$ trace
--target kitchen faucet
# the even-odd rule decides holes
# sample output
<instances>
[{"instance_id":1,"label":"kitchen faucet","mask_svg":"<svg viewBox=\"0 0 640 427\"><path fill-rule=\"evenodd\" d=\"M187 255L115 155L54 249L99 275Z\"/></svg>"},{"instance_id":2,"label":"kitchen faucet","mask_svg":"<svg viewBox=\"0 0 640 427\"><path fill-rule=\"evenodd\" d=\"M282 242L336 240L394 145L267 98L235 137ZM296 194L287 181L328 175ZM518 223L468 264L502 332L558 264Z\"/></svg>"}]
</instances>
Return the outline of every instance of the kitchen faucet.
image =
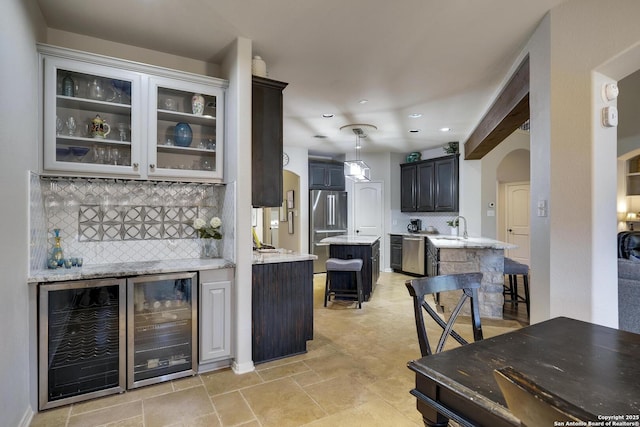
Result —
<instances>
[{"instance_id":1,"label":"kitchen faucet","mask_svg":"<svg viewBox=\"0 0 640 427\"><path fill-rule=\"evenodd\" d=\"M463 238L468 240L467 223L466 218L462 216L458 215L458 216L454 218L453 223L456 224L457 224L459 219L462 219L464 224ZM459 232L460 228L458 226L457 228L457 235L459 238Z\"/></svg>"}]
</instances>

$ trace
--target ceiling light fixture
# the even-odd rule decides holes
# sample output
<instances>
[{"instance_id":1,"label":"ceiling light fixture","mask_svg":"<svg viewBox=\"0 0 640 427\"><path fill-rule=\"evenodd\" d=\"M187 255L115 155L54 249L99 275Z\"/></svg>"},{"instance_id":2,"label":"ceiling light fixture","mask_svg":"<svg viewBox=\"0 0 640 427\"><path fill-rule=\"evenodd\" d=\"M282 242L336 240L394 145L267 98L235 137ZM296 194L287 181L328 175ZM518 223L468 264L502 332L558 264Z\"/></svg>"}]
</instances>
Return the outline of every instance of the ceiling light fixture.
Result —
<instances>
[{"instance_id":1,"label":"ceiling light fixture","mask_svg":"<svg viewBox=\"0 0 640 427\"><path fill-rule=\"evenodd\" d=\"M416 133L420 132L420 129L409 129L408 132L412 133Z\"/></svg>"},{"instance_id":2,"label":"ceiling light fixture","mask_svg":"<svg viewBox=\"0 0 640 427\"><path fill-rule=\"evenodd\" d=\"M447 127L444 127L440 128L440 131L443 132L447 132L451 131L451 128Z\"/></svg>"},{"instance_id":3,"label":"ceiling light fixture","mask_svg":"<svg viewBox=\"0 0 640 427\"><path fill-rule=\"evenodd\" d=\"M325 118L333 118L334 116L335 115L330 113L329 113L322 114L322 117Z\"/></svg>"},{"instance_id":4,"label":"ceiling light fixture","mask_svg":"<svg viewBox=\"0 0 640 427\"><path fill-rule=\"evenodd\" d=\"M377 130L376 126L365 124L354 124L350 125L341 126L340 130L350 130L356 135L355 152L355 160L346 160L344 163L344 176L356 182L363 182L370 181L370 168L364 161L360 159L361 139L365 138L368 136L365 130Z\"/></svg>"},{"instance_id":5,"label":"ceiling light fixture","mask_svg":"<svg viewBox=\"0 0 640 427\"><path fill-rule=\"evenodd\" d=\"M413 113L408 115L409 118L418 118L422 117L422 114L420 113Z\"/></svg>"},{"instance_id":6,"label":"ceiling light fixture","mask_svg":"<svg viewBox=\"0 0 640 427\"><path fill-rule=\"evenodd\" d=\"M365 103L370 102L366 99L362 99L358 102L361 104L367 104Z\"/></svg>"}]
</instances>

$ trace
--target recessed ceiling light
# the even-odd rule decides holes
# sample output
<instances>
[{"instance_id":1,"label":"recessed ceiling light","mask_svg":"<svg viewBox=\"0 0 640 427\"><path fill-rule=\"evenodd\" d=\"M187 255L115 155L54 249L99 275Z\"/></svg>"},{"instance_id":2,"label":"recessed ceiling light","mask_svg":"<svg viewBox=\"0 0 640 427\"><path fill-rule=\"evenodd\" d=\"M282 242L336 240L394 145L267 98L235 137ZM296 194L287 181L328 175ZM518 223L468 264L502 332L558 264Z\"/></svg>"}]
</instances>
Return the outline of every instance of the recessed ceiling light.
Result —
<instances>
[{"instance_id":1,"label":"recessed ceiling light","mask_svg":"<svg viewBox=\"0 0 640 427\"><path fill-rule=\"evenodd\" d=\"M322 114L322 117L325 118L333 118L334 116L335 115L330 113L329 113Z\"/></svg>"},{"instance_id":2,"label":"recessed ceiling light","mask_svg":"<svg viewBox=\"0 0 640 427\"><path fill-rule=\"evenodd\" d=\"M413 113L408 115L409 118L418 118L422 117L422 114L420 113Z\"/></svg>"},{"instance_id":3,"label":"recessed ceiling light","mask_svg":"<svg viewBox=\"0 0 640 427\"><path fill-rule=\"evenodd\" d=\"M409 129L410 130L407 132L413 133L417 133L421 131L418 129Z\"/></svg>"},{"instance_id":4,"label":"recessed ceiling light","mask_svg":"<svg viewBox=\"0 0 640 427\"><path fill-rule=\"evenodd\" d=\"M367 104L365 103L370 102L366 99L362 99L358 102L361 104Z\"/></svg>"},{"instance_id":5,"label":"recessed ceiling light","mask_svg":"<svg viewBox=\"0 0 640 427\"><path fill-rule=\"evenodd\" d=\"M451 128L447 127L442 127L444 128L440 128L440 131L444 132L448 132L451 131Z\"/></svg>"}]
</instances>

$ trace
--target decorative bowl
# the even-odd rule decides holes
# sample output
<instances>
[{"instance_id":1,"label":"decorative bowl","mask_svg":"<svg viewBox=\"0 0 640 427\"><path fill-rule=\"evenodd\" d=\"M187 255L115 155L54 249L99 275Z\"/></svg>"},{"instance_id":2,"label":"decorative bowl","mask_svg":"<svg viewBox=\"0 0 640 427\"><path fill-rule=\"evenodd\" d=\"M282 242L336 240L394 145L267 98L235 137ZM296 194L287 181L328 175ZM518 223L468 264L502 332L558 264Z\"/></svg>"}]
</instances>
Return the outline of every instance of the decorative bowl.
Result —
<instances>
[{"instance_id":1,"label":"decorative bowl","mask_svg":"<svg viewBox=\"0 0 640 427\"><path fill-rule=\"evenodd\" d=\"M62 160L70 154L70 152L69 148L56 148L56 156L58 160Z\"/></svg>"},{"instance_id":2,"label":"decorative bowl","mask_svg":"<svg viewBox=\"0 0 640 427\"><path fill-rule=\"evenodd\" d=\"M70 150L73 156L78 157L82 157L88 153L89 149L88 147L70 147Z\"/></svg>"}]
</instances>

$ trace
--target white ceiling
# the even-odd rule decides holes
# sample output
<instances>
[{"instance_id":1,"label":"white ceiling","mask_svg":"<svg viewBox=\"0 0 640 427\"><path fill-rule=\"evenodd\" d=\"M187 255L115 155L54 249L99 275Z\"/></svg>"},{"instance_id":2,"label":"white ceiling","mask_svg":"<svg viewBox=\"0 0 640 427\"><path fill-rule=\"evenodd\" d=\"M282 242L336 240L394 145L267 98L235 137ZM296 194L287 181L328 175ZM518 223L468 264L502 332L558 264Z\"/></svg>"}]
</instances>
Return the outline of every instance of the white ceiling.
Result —
<instances>
[{"instance_id":1,"label":"white ceiling","mask_svg":"<svg viewBox=\"0 0 640 427\"><path fill-rule=\"evenodd\" d=\"M435 147L450 141L464 142L488 107L492 97L522 48L546 12L566 0L322 0L78 0L37 0L48 27L219 64L224 49L237 37L252 39L254 55L261 55L266 62L269 77L290 83L285 90L284 113L285 145L307 147L313 153L344 153L353 151L355 140L353 133L338 131L341 126L352 123L368 123L379 127L364 142L363 151L407 152ZM336 114L332 119L321 118L322 113ZM409 118L410 113L422 113L421 118ZM441 127L451 127L451 133L440 132ZM419 133L408 133L409 129L420 129Z\"/></svg>"}]
</instances>

